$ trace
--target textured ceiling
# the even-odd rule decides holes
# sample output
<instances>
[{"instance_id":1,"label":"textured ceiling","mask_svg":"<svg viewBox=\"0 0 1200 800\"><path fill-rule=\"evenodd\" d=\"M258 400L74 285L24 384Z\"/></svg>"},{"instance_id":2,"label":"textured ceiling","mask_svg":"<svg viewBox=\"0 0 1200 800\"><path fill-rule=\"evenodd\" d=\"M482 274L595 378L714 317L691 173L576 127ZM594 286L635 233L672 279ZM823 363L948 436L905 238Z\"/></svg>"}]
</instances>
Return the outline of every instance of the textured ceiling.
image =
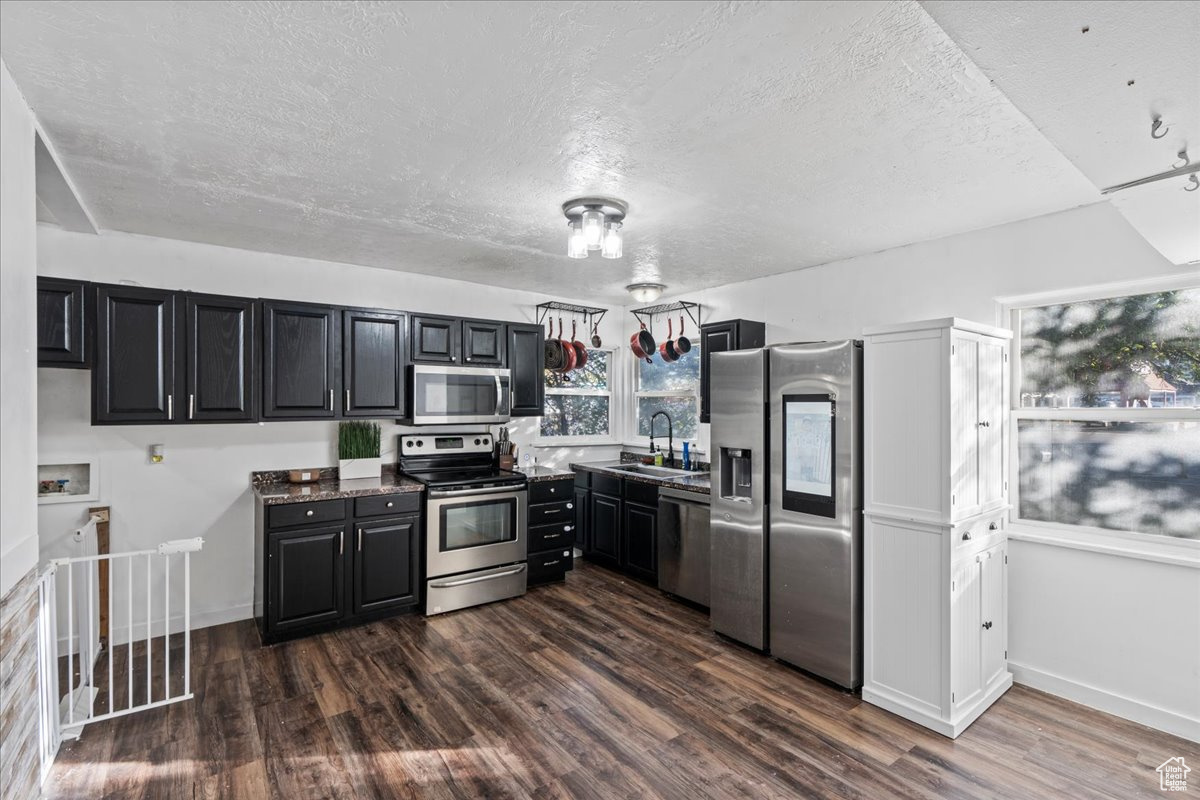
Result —
<instances>
[{"instance_id":1,"label":"textured ceiling","mask_svg":"<svg viewBox=\"0 0 1200 800\"><path fill-rule=\"evenodd\" d=\"M739 3L413 3L5 2L0 6L0 52L102 228L414 271L611 302L627 299L620 287L634 279L659 278L675 292L794 269L1094 202L1096 189L1043 137L915 2ZM630 201L624 260L567 260L561 201L595 192Z\"/></svg>"},{"instance_id":2,"label":"textured ceiling","mask_svg":"<svg viewBox=\"0 0 1200 800\"><path fill-rule=\"evenodd\" d=\"M1200 4L1194 0L1125 0L1121 2L964 2L960 0L925 0L922 5L997 86L1097 187L1103 188L1166 171L1183 163L1176 154L1190 143L1189 156L1193 164L1200 160ZM1185 193L1186 179L1181 178L1114 194L1111 201L1133 225L1174 264L1200 260L1200 191ZM1161 116L1168 133L1157 141L1150 137L1153 116Z\"/></svg>"}]
</instances>

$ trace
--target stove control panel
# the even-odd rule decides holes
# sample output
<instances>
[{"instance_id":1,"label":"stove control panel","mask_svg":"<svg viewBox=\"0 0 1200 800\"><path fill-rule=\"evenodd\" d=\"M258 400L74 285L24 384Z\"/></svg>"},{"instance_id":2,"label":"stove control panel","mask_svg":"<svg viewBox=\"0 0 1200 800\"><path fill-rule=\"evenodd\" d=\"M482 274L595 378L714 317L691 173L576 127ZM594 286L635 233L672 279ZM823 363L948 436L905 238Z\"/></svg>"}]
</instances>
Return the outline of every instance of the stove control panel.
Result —
<instances>
[{"instance_id":1,"label":"stove control panel","mask_svg":"<svg viewBox=\"0 0 1200 800\"><path fill-rule=\"evenodd\" d=\"M445 455L491 453L493 449L493 435L485 433L475 433L465 434L452 433L448 434L436 434L404 435L400 436L400 456L425 455Z\"/></svg>"}]
</instances>

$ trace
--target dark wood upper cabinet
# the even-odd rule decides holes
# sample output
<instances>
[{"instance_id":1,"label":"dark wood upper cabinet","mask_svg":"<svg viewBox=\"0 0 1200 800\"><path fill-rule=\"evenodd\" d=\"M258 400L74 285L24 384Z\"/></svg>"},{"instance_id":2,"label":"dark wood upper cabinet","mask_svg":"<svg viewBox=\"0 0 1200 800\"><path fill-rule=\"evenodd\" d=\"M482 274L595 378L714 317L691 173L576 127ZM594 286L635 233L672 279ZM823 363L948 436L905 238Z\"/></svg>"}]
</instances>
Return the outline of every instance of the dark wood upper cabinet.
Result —
<instances>
[{"instance_id":1,"label":"dark wood upper cabinet","mask_svg":"<svg viewBox=\"0 0 1200 800\"><path fill-rule=\"evenodd\" d=\"M545 378L544 373L545 354L543 332L539 325L508 325L508 361L511 374L511 414L514 417L543 415Z\"/></svg>"},{"instance_id":2,"label":"dark wood upper cabinet","mask_svg":"<svg viewBox=\"0 0 1200 800\"><path fill-rule=\"evenodd\" d=\"M359 522L355 531L354 575L353 586L353 614L360 614L389 608L413 605L418 602L419 564L418 516L390 520Z\"/></svg>"},{"instance_id":3,"label":"dark wood upper cabinet","mask_svg":"<svg viewBox=\"0 0 1200 800\"><path fill-rule=\"evenodd\" d=\"M333 307L266 300L262 302L263 325L263 416L267 418L317 419L337 417L335 396L338 390L339 312Z\"/></svg>"},{"instance_id":4,"label":"dark wood upper cabinet","mask_svg":"<svg viewBox=\"0 0 1200 800\"><path fill-rule=\"evenodd\" d=\"M499 322L471 320L464 320L462 324L463 332L463 365L468 366L493 367L503 367L507 365L506 353L507 349L506 324Z\"/></svg>"},{"instance_id":5,"label":"dark wood upper cabinet","mask_svg":"<svg viewBox=\"0 0 1200 800\"><path fill-rule=\"evenodd\" d=\"M180 361L181 339L177 334L177 309L179 294L161 290L119 285L101 285L96 288L96 364L93 370L93 423L164 423L178 419L182 409L177 408L177 365Z\"/></svg>"},{"instance_id":6,"label":"dark wood upper cabinet","mask_svg":"<svg viewBox=\"0 0 1200 800\"><path fill-rule=\"evenodd\" d=\"M185 296L186 392L184 419L191 421L251 421L255 419L255 361L257 349L256 301L245 298L195 294Z\"/></svg>"},{"instance_id":7,"label":"dark wood upper cabinet","mask_svg":"<svg viewBox=\"0 0 1200 800\"><path fill-rule=\"evenodd\" d=\"M700 422L707 424L710 420L710 360L713 353L763 347L765 343L765 323L739 319L701 325L700 356L701 360L700 373Z\"/></svg>"},{"instance_id":8,"label":"dark wood upper cabinet","mask_svg":"<svg viewBox=\"0 0 1200 800\"><path fill-rule=\"evenodd\" d=\"M273 630L280 631L340 620L345 614L345 528L341 526L269 534L268 557L270 596L268 605L269 623Z\"/></svg>"},{"instance_id":9,"label":"dark wood upper cabinet","mask_svg":"<svg viewBox=\"0 0 1200 800\"><path fill-rule=\"evenodd\" d=\"M342 415L349 417L402 417L406 410L405 381L407 319L405 314L382 311L367 311L346 309L342 311L342 345L343 355L342 378Z\"/></svg>"},{"instance_id":10,"label":"dark wood upper cabinet","mask_svg":"<svg viewBox=\"0 0 1200 800\"><path fill-rule=\"evenodd\" d=\"M38 277L36 290L37 322L38 366L76 368L86 368L90 366L91 335L88 330L88 302L86 282Z\"/></svg>"},{"instance_id":11,"label":"dark wood upper cabinet","mask_svg":"<svg viewBox=\"0 0 1200 800\"><path fill-rule=\"evenodd\" d=\"M461 341L462 323L459 319L443 317L413 315L411 327L412 333L412 361L417 362L456 364L460 363L462 345Z\"/></svg>"}]
</instances>

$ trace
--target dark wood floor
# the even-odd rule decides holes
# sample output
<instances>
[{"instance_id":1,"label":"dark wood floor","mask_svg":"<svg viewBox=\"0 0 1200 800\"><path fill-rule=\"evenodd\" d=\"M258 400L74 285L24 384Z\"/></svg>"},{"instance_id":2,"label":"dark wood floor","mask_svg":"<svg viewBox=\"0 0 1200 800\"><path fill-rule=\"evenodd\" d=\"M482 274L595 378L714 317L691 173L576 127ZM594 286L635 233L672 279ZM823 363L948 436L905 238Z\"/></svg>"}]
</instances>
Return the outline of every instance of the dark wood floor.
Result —
<instances>
[{"instance_id":1,"label":"dark wood floor","mask_svg":"<svg viewBox=\"0 0 1200 800\"><path fill-rule=\"evenodd\" d=\"M46 788L49 797L275 798L549 798L1016 797L1160 797L1155 767L1171 756L1196 754L1197 745L1034 691L1016 686L955 742L945 739L711 634L704 615L601 568L583 565L562 585L538 588L521 599L433 618L411 616L266 648L260 646L251 622L225 625L194 632L194 700L90 726L77 742L65 742Z\"/></svg>"}]
</instances>

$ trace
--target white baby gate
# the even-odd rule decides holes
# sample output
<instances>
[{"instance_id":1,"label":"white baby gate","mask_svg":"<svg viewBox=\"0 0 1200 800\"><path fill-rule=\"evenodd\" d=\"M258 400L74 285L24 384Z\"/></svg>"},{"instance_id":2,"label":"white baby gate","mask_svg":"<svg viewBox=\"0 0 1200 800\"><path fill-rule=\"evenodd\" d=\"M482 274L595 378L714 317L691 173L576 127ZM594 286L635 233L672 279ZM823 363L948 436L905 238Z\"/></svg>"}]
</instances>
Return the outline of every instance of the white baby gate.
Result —
<instances>
[{"instance_id":1,"label":"white baby gate","mask_svg":"<svg viewBox=\"0 0 1200 800\"><path fill-rule=\"evenodd\" d=\"M167 541L150 550L52 559L39 579L38 668L40 727L39 747L43 780L63 738L77 738L85 725L193 698L191 687L190 555L203 547L203 538ZM182 616L171 630L171 556L182 560ZM107 565L108 585L106 605L102 610L97 593L100 565ZM176 659L172 673L171 638L182 634L183 659ZM161 624L155 602L156 566L161 566ZM67 691L60 695L60 649L65 650ZM124 625L115 625L114 610L124 604ZM108 636L102 642L100 613L104 609ZM144 592L135 589L135 575L144 576ZM66 638L59 640L59 622L65 616ZM134 668L143 658L135 649L144 650L144 673ZM162 655L160 667L155 671L155 649ZM161 647L155 647L155 629L161 637ZM106 682L107 689L103 702L97 702ZM65 591L65 609L57 607ZM123 681L116 680L116 671L124 672Z\"/></svg>"}]
</instances>

